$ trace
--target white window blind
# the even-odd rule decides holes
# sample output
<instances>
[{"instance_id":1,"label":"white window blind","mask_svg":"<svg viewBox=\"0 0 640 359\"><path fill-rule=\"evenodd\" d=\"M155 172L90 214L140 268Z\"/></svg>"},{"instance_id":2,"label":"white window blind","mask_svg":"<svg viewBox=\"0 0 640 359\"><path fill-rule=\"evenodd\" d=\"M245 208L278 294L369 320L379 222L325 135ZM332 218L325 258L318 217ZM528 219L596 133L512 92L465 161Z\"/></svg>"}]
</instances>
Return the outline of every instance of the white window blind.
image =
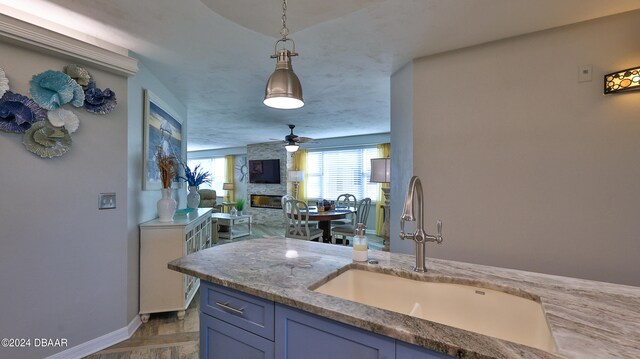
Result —
<instances>
[{"instance_id":1,"label":"white window blind","mask_svg":"<svg viewBox=\"0 0 640 359\"><path fill-rule=\"evenodd\" d=\"M318 199L335 200L340 194L349 193L355 195L358 200L368 197L375 201L377 200L378 184L369 182L371 168L370 159L379 157L377 147L366 147L349 149L317 151L309 151L307 159L307 174L306 193L308 199Z\"/></svg>"},{"instance_id":2,"label":"white window blind","mask_svg":"<svg viewBox=\"0 0 640 359\"><path fill-rule=\"evenodd\" d=\"M205 183L200 186L200 189L212 189L216 191L216 195L220 196L224 196L224 192L222 188L225 181L226 173L226 162L224 157L215 157L217 158L212 158L188 160L187 164L192 171L198 164L205 171L211 172L211 178L212 182L209 184ZM184 172L179 174L184 176Z\"/></svg>"}]
</instances>

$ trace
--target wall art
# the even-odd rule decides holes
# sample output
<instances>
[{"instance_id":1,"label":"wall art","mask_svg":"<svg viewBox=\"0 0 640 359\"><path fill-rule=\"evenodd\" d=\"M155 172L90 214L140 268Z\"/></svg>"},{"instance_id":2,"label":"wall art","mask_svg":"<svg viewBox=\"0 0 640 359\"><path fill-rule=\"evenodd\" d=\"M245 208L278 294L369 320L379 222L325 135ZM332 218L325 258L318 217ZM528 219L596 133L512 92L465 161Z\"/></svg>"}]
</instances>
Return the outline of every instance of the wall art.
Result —
<instances>
[{"instance_id":1,"label":"wall art","mask_svg":"<svg viewBox=\"0 0 640 359\"><path fill-rule=\"evenodd\" d=\"M152 190L161 189L162 185L158 168L155 162L155 155L159 149L164 153L173 156L179 161L184 162L182 157L183 147L182 121L170 107L163 101L149 90L144 90L144 113L143 166L143 179L142 190ZM180 187L180 182L174 181L172 188Z\"/></svg>"}]
</instances>

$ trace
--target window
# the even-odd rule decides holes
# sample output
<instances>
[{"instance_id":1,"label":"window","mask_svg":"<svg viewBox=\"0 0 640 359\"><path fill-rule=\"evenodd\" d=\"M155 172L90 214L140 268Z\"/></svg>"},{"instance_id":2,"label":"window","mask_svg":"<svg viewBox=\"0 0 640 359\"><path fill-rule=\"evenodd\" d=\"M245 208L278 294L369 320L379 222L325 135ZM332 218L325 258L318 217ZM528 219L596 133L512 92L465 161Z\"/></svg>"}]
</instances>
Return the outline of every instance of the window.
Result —
<instances>
[{"instance_id":1,"label":"window","mask_svg":"<svg viewBox=\"0 0 640 359\"><path fill-rule=\"evenodd\" d=\"M378 195L378 184L369 182L371 166L370 159L379 157L377 147L319 151L309 151L307 159L306 167L307 174L306 193L308 198L334 200L341 194L348 193L355 195L358 200L368 197L376 202Z\"/></svg>"},{"instance_id":2,"label":"window","mask_svg":"<svg viewBox=\"0 0 640 359\"><path fill-rule=\"evenodd\" d=\"M215 157L217 158L212 158L188 160L187 164L192 171L198 164L204 170L210 172L212 181L210 184L206 183L201 185L199 189L212 189L216 191L218 196L223 196L224 194L222 187L226 177L226 162L224 157Z\"/></svg>"}]
</instances>

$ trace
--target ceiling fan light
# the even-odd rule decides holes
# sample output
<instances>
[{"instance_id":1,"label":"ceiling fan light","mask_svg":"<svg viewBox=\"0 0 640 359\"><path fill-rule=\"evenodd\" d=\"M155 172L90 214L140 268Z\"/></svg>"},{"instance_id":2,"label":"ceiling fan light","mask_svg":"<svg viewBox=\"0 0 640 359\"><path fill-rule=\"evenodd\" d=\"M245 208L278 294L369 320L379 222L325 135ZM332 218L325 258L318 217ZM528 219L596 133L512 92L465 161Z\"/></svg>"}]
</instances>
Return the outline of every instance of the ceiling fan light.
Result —
<instances>
[{"instance_id":1,"label":"ceiling fan light","mask_svg":"<svg viewBox=\"0 0 640 359\"><path fill-rule=\"evenodd\" d=\"M295 152L299 149L299 145L298 145L294 143L290 143L286 145L285 144L285 148L287 152Z\"/></svg>"},{"instance_id":2,"label":"ceiling fan light","mask_svg":"<svg viewBox=\"0 0 640 359\"><path fill-rule=\"evenodd\" d=\"M299 79L292 69L291 62L291 56L295 56L288 49L280 49L277 54L277 62L275 70L268 80L265 90L264 104L270 107L278 109L296 109L302 107L304 103L302 95L302 88Z\"/></svg>"}]
</instances>

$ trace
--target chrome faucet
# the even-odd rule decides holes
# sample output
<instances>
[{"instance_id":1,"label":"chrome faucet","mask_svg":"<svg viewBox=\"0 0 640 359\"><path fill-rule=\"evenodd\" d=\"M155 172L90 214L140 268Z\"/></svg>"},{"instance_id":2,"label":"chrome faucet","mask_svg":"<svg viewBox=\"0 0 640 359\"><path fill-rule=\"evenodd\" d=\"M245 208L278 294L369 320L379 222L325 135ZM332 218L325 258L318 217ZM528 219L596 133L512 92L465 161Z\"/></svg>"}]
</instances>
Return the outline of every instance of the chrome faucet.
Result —
<instances>
[{"instance_id":1,"label":"chrome faucet","mask_svg":"<svg viewBox=\"0 0 640 359\"><path fill-rule=\"evenodd\" d=\"M437 235L429 235L424 232L424 220L423 215L424 211L423 204L423 189L419 177L413 176L410 181L408 190L400 223L401 232L399 236L402 240L409 239L414 240L416 244L416 265L413 271L420 272L426 272L425 262L426 242L436 242L439 244L443 242L442 231L442 220L437 220ZM414 195L416 195L418 211L415 233L406 233L404 229L405 221L416 221L414 214Z\"/></svg>"}]
</instances>

